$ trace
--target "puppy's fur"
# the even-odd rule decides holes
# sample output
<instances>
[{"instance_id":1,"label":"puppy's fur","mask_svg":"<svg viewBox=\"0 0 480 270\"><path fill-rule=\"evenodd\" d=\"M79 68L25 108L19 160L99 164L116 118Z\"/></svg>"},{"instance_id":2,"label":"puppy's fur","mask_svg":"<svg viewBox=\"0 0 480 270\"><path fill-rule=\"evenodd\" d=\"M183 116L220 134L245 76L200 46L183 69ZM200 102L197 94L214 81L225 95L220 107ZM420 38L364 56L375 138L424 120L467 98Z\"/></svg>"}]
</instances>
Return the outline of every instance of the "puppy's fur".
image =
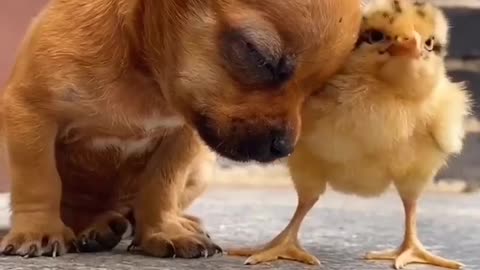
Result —
<instances>
[{"instance_id":1,"label":"puppy's fur","mask_svg":"<svg viewBox=\"0 0 480 270\"><path fill-rule=\"evenodd\" d=\"M31 256L64 254L72 242L81 250L110 249L116 245L126 228L126 215L134 209L135 220L135 244L153 256L195 257L214 254L218 247L204 234L197 219L181 214L204 189L203 180L208 177L208 167L213 161L213 155L202 141L219 154L240 161L253 160L267 162L290 154L298 136L300 108L310 84L318 85L335 72L356 40L360 19L359 0L314 0L310 1L246 0L53 0L33 23L23 44L2 100L2 133L5 138L12 181L12 228L1 244L0 249L5 253Z\"/></svg>"}]
</instances>

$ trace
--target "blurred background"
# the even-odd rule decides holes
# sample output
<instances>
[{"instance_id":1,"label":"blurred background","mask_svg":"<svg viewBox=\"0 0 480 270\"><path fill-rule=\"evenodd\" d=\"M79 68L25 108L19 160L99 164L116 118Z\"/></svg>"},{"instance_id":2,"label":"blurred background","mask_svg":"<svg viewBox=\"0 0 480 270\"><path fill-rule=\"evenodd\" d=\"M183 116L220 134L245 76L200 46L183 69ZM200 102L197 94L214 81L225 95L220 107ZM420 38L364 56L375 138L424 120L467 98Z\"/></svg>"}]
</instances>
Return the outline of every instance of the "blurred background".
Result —
<instances>
[{"instance_id":1,"label":"blurred background","mask_svg":"<svg viewBox=\"0 0 480 270\"><path fill-rule=\"evenodd\" d=\"M476 104L480 103L480 36L477 31L480 26L480 0L432 0L443 6L450 20L452 30L451 44L448 61L449 72L455 81L466 81L471 89ZM33 16L37 13L48 0L1 0L0 5L0 90L4 87L15 59L17 48ZM480 189L480 125L478 121L480 117L480 108L475 105L475 114L468 126L469 133L463 153L449 163L448 167L437 176L435 187L443 189L453 189L464 192L474 191ZM285 185L289 184L288 172L281 162L264 168L254 164L235 164L225 160L220 160L215 172L214 182L218 184L253 185ZM0 192L8 191L9 185L8 174L4 169L0 169Z\"/></svg>"}]
</instances>

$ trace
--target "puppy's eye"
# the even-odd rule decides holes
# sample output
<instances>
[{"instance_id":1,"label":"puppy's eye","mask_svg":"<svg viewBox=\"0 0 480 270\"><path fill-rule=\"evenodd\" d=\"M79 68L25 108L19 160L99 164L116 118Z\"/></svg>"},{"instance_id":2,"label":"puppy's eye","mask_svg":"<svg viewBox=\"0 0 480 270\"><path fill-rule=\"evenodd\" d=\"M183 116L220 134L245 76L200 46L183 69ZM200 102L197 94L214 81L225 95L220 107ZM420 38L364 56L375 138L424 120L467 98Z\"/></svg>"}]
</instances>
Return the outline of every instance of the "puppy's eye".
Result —
<instances>
[{"instance_id":1,"label":"puppy's eye","mask_svg":"<svg viewBox=\"0 0 480 270\"><path fill-rule=\"evenodd\" d=\"M270 72L272 73L276 70L272 62L268 60L265 56L261 54L258 50L252 43L248 42L245 42L246 46L248 50L248 54L249 54L252 61L256 64L257 68L261 69L265 69Z\"/></svg>"},{"instance_id":2,"label":"puppy's eye","mask_svg":"<svg viewBox=\"0 0 480 270\"><path fill-rule=\"evenodd\" d=\"M433 51L435 44L434 44L435 42L434 37L430 37L430 38L426 40L424 46L427 51Z\"/></svg>"},{"instance_id":3,"label":"puppy's eye","mask_svg":"<svg viewBox=\"0 0 480 270\"><path fill-rule=\"evenodd\" d=\"M367 34L367 42L371 44L381 42L386 40L387 38L384 33L380 32L382 31L374 30L370 30Z\"/></svg>"},{"instance_id":4,"label":"puppy's eye","mask_svg":"<svg viewBox=\"0 0 480 270\"><path fill-rule=\"evenodd\" d=\"M222 41L222 50L225 66L232 76L243 85L255 88L281 89L282 86L293 77L296 66L295 56L280 53L278 49L262 46L262 42L258 42L239 31L232 31L224 34Z\"/></svg>"}]
</instances>

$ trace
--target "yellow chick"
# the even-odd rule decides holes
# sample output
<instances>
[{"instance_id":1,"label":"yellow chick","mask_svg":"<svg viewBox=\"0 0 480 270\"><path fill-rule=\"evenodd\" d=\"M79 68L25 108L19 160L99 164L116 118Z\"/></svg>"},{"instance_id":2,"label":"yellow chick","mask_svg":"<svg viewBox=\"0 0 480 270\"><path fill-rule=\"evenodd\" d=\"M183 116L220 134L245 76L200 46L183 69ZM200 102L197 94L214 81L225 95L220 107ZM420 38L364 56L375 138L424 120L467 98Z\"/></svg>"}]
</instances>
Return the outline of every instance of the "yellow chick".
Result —
<instances>
[{"instance_id":1,"label":"yellow chick","mask_svg":"<svg viewBox=\"0 0 480 270\"><path fill-rule=\"evenodd\" d=\"M416 222L417 202L424 189L451 155L461 152L464 135L464 121L470 111L470 100L463 84L451 82L447 76L444 62L448 40L448 23L442 11L430 3L405 0L373 0L364 7L364 16L359 40L342 70L307 101L304 109L302 134L295 151L288 161L291 174L299 199L296 212L287 227L272 241L263 248L230 250L231 255L248 256L247 265L282 259L294 260L310 264L319 264L318 260L302 248L298 240L298 232L305 216L325 191L327 184L336 191L367 197L379 196L393 183L402 199L405 212L405 231L403 243L395 250L367 253L366 260L392 260L397 270L411 263L421 263L456 269L462 268L463 264L434 255L424 248L417 235Z\"/></svg>"}]
</instances>

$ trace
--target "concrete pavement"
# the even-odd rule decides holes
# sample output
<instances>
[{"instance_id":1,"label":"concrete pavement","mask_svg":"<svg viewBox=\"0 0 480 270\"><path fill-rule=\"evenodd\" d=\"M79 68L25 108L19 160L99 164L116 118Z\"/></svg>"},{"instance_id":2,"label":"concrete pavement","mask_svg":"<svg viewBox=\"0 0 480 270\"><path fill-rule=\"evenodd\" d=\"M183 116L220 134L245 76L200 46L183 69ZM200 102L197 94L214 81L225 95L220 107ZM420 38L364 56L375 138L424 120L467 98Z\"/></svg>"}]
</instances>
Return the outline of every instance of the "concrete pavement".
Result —
<instances>
[{"instance_id":1,"label":"concrete pavement","mask_svg":"<svg viewBox=\"0 0 480 270\"><path fill-rule=\"evenodd\" d=\"M129 270L152 269L201 269L205 270L232 269L285 269L358 270L389 270L391 264L387 262L375 263L364 262L359 258L367 251L395 247L401 240L403 232L403 214L400 202L395 193L390 193L376 199L363 199L329 192L309 215L302 230L302 241L307 249L317 256L324 263L320 268L306 267L296 263L284 262L252 267L242 265L243 259L224 257L193 260L171 259L165 260L129 254L125 251L126 242L112 252L93 254L69 255L58 258L23 259L15 257L0 257L0 270L18 270L63 269L68 270L105 269ZM192 208L190 212L203 218L212 237L223 247L253 245L265 242L279 232L288 221L294 210L296 199L294 191L288 188L259 188L253 189L228 187L226 188L213 188ZM422 201L419 216L419 228L421 239L428 248L440 255L466 263L468 270L480 270L480 194L438 193L432 192L425 195ZM437 268L415 266L408 269L435 269Z\"/></svg>"}]
</instances>

